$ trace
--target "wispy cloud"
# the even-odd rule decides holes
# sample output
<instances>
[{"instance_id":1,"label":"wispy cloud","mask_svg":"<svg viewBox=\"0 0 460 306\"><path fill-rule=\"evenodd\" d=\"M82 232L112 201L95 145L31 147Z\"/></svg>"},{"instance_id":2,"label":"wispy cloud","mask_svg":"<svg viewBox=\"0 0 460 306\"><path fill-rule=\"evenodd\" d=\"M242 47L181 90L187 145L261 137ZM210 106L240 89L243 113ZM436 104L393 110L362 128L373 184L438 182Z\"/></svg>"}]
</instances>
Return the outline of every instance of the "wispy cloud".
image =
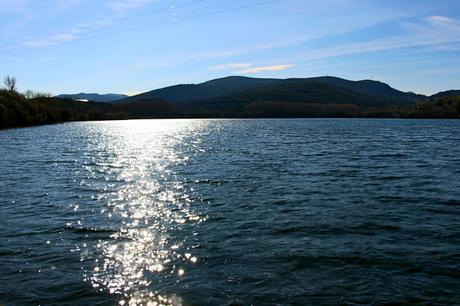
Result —
<instances>
[{"instance_id":1,"label":"wispy cloud","mask_svg":"<svg viewBox=\"0 0 460 306\"><path fill-rule=\"evenodd\" d=\"M44 38L31 40L24 43L25 46L32 48L40 48L53 45L60 44L60 43L72 41L78 38L76 35L68 33L62 33L64 34L59 34L52 36Z\"/></svg>"},{"instance_id":2,"label":"wispy cloud","mask_svg":"<svg viewBox=\"0 0 460 306\"><path fill-rule=\"evenodd\" d=\"M188 60L199 60L214 59L225 58L263 51L276 49L279 48L283 48L301 44L306 43L318 37L312 36L294 36L296 37L284 38L286 37L280 39L275 42L260 43L238 48L232 49L222 50L218 50L202 53L194 54L185 58Z\"/></svg>"},{"instance_id":3,"label":"wispy cloud","mask_svg":"<svg viewBox=\"0 0 460 306\"><path fill-rule=\"evenodd\" d=\"M116 18L112 17L106 17L99 20L97 20L90 22L86 22L77 24L75 28L71 31L74 33L82 32L82 31L93 28L99 27L112 25Z\"/></svg>"},{"instance_id":4,"label":"wispy cloud","mask_svg":"<svg viewBox=\"0 0 460 306\"><path fill-rule=\"evenodd\" d=\"M80 39L82 35L84 36L86 32L99 28L111 25L118 19L121 17L118 13L129 8L135 8L156 0L130 0L126 1L114 1L112 9L116 12L97 20L79 23L67 31L62 33L27 40L14 46L14 48L22 47L31 48L41 48L55 45ZM74 5L82 3L82 0L55 0L56 6L62 9L67 9ZM20 4L13 6L14 9L18 9L25 7L26 0L19 0ZM7 3L15 1L7 0L0 0L0 4L3 2Z\"/></svg>"},{"instance_id":5,"label":"wispy cloud","mask_svg":"<svg viewBox=\"0 0 460 306\"><path fill-rule=\"evenodd\" d=\"M120 13L125 11L128 10L137 8L156 1L157 0L130 0L118 1L118 0L112 2L111 6L113 10Z\"/></svg>"},{"instance_id":6,"label":"wispy cloud","mask_svg":"<svg viewBox=\"0 0 460 306\"><path fill-rule=\"evenodd\" d=\"M35 6L38 3L33 3L36 1L30 0L0 0L0 11L13 12L17 13L34 12ZM82 2L82 0L55 0L50 3L52 6L52 10L57 9L66 9L71 7ZM39 3L38 5L47 5L45 4ZM46 1L41 1L44 2Z\"/></svg>"},{"instance_id":7,"label":"wispy cloud","mask_svg":"<svg viewBox=\"0 0 460 306\"><path fill-rule=\"evenodd\" d=\"M73 6L81 3L81 0L55 0L56 5L61 8L69 8Z\"/></svg>"},{"instance_id":8,"label":"wispy cloud","mask_svg":"<svg viewBox=\"0 0 460 306\"><path fill-rule=\"evenodd\" d=\"M285 70L293 66L289 64L285 64L283 65L261 66L253 67L249 67L242 70L237 71L237 73L245 74L254 73L265 72L269 72Z\"/></svg>"},{"instance_id":9,"label":"wispy cloud","mask_svg":"<svg viewBox=\"0 0 460 306\"><path fill-rule=\"evenodd\" d=\"M434 24L447 25L459 25L459 22L449 17L443 16L436 15L432 16L429 16L424 19Z\"/></svg>"},{"instance_id":10,"label":"wispy cloud","mask_svg":"<svg viewBox=\"0 0 460 306\"><path fill-rule=\"evenodd\" d=\"M26 0L0 0L0 13L1 11L10 12L21 12L25 10L28 6L29 2Z\"/></svg>"},{"instance_id":11,"label":"wispy cloud","mask_svg":"<svg viewBox=\"0 0 460 306\"><path fill-rule=\"evenodd\" d=\"M251 65L246 63L229 63L225 64L222 64L216 65L209 67L209 70L216 71L221 71L230 70L234 71L236 70L247 69L251 67Z\"/></svg>"},{"instance_id":12,"label":"wispy cloud","mask_svg":"<svg viewBox=\"0 0 460 306\"><path fill-rule=\"evenodd\" d=\"M458 50L458 44L460 41L460 22L454 19L443 16L428 16L419 22L405 23L403 25L406 30L404 34L400 34L378 39L373 39L352 43L339 44L332 47L311 49L285 59L291 62L301 62L324 59L333 57L351 55L363 53L377 52L407 48L429 48L434 51L440 47L447 48L451 50Z\"/></svg>"},{"instance_id":13,"label":"wispy cloud","mask_svg":"<svg viewBox=\"0 0 460 306\"><path fill-rule=\"evenodd\" d=\"M190 55L187 59L194 60L206 59L210 59L223 58L241 54L242 53L238 50L222 50L218 51L214 51L206 52Z\"/></svg>"},{"instance_id":14,"label":"wispy cloud","mask_svg":"<svg viewBox=\"0 0 460 306\"><path fill-rule=\"evenodd\" d=\"M246 74L264 72L269 72L285 70L293 66L289 64L276 65L260 66L254 66L250 64L244 63L228 63L224 64L216 65L209 67L209 70L216 71L230 71L234 73Z\"/></svg>"},{"instance_id":15,"label":"wispy cloud","mask_svg":"<svg viewBox=\"0 0 460 306\"><path fill-rule=\"evenodd\" d=\"M330 36L345 34L345 35L384 23L389 22L393 22L397 18L404 18L404 14L392 11L385 11L377 15L367 16L366 18L360 19L359 23L347 22L343 21L343 26L331 29L327 27L324 31L320 30L307 34L278 37L272 41L249 44L243 47L220 50L192 55L189 59L197 59L201 60L210 59L225 58L279 49L280 50L304 44ZM307 3L300 1L295 5L304 6L306 10L311 11L313 5L319 6L325 9L339 5L350 6L348 5L359 6L354 0L333 0L326 3L318 0L319 1L310 1ZM296 11L299 9L297 6Z\"/></svg>"},{"instance_id":16,"label":"wispy cloud","mask_svg":"<svg viewBox=\"0 0 460 306\"><path fill-rule=\"evenodd\" d=\"M134 68L140 70L145 70L155 68L159 68L164 69L175 65L174 64L172 61L158 61L160 60L151 61L145 60L147 61L141 61L137 62L134 64Z\"/></svg>"},{"instance_id":17,"label":"wispy cloud","mask_svg":"<svg viewBox=\"0 0 460 306\"><path fill-rule=\"evenodd\" d=\"M382 51L405 48L420 47L428 47L434 49L442 48L452 50L458 50L458 42L460 42L460 21L446 16L433 15L421 19L417 22L402 22L402 26L406 29L405 33L377 39L371 39L359 42L338 44L336 46L324 48L308 49L299 55L284 59L289 62L296 61L300 61L324 59L339 56ZM217 51L210 54L203 54L198 57L202 58L222 58L259 52L278 48L282 49L309 42L321 37L311 37L299 37L275 43L254 45L241 49ZM224 64L209 67L212 70L232 70L234 64ZM239 73L249 73L260 72L256 67L240 67ZM284 65L273 66L273 70L279 66L283 67ZM348 34L354 31L343 33ZM448 46L454 44L456 46Z\"/></svg>"}]
</instances>

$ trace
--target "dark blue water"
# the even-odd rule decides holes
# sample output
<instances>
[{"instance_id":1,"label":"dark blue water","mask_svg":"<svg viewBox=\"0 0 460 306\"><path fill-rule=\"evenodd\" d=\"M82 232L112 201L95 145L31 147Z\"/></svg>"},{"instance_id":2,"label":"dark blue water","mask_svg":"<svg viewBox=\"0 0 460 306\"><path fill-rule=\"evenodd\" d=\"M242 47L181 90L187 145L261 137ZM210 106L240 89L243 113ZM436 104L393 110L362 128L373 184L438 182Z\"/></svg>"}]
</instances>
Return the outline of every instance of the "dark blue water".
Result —
<instances>
[{"instance_id":1,"label":"dark blue water","mask_svg":"<svg viewBox=\"0 0 460 306\"><path fill-rule=\"evenodd\" d=\"M146 120L134 121L75 123L0 131L0 304L9 305L231 305L382 305L387 304L452 305L460 302L460 121L414 120Z\"/></svg>"}]
</instances>

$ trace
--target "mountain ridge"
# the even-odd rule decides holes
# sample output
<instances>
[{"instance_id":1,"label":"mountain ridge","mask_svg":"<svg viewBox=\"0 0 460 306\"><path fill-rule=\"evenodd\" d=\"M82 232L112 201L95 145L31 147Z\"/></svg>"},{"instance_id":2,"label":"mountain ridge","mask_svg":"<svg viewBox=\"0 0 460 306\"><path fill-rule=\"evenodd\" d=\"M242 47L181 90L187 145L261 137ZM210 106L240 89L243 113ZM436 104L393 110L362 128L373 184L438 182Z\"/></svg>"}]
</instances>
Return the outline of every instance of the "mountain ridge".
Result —
<instances>
[{"instance_id":1,"label":"mountain ridge","mask_svg":"<svg viewBox=\"0 0 460 306\"><path fill-rule=\"evenodd\" d=\"M430 96L430 99L435 99L451 97L460 96L460 90L455 90L451 89L451 90L442 91Z\"/></svg>"},{"instance_id":2,"label":"mountain ridge","mask_svg":"<svg viewBox=\"0 0 460 306\"><path fill-rule=\"evenodd\" d=\"M126 103L135 101L144 102L161 100L178 104L206 104L206 105L226 103L234 101L240 103L247 103L259 101L294 102L299 103L305 102L332 103L348 103L373 106L378 105L405 105L414 104L429 97L426 96L398 90L385 83L372 80L365 80L353 81L336 77L326 76L303 78L289 78L285 79L267 78L255 78L240 76L229 76L195 84L179 84L149 91L119 101L115 103Z\"/></svg>"},{"instance_id":3,"label":"mountain ridge","mask_svg":"<svg viewBox=\"0 0 460 306\"><path fill-rule=\"evenodd\" d=\"M265 84L278 79L268 79L233 76L219 78L196 84L178 84L148 91L134 96L132 96L117 102L141 101L150 100L148 99L157 100L159 99L176 103L181 103L199 100L206 100L215 97L239 92Z\"/></svg>"},{"instance_id":4,"label":"mountain ridge","mask_svg":"<svg viewBox=\"0 0 460 306\"><path fill-rule=\"evenodd\" d=\"M78 100L84 100L96 102L111 102L127 98L129 97L127 95L110 93L106 94L91 93L87 93L81 92L83 93L73 94L61 94L54 96L57 98L65 99Z\"/></svg>"}]
</instances>

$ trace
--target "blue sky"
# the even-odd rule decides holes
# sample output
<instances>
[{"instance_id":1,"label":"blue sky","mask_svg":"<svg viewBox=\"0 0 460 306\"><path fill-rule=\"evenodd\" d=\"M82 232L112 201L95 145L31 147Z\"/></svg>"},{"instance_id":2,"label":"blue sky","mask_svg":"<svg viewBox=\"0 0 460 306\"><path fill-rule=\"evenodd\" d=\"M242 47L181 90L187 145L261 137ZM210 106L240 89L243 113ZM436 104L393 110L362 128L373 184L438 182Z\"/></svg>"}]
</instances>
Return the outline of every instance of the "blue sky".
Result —
<instances>
[{"instance_id":1,"label":"blue sky","mask_svg":"<svg viewBox=\"0 0 460 306\"><path fill-rule=\"evenodd\" d=\"M0 0L0 76L9 75L17 77L20 91L28 89L53 93L106 92L133 94L179 83L196 83L223 76L238 75L257 77L305 77L331 75L354 80L371 79L383 81L400 90L429 94L448 89L460 89L460 1L455 0L262 0L31 0Z\"/></svg>"}]
</instances>

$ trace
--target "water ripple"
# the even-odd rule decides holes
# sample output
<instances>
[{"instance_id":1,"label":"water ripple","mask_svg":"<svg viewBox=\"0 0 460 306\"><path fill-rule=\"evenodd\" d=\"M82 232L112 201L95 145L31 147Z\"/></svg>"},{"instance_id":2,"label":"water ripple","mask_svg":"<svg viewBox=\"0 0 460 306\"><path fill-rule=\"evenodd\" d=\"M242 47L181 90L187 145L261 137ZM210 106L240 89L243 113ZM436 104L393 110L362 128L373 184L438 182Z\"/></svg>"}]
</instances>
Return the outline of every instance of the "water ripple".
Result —
<instances>
[{"instance_id":1,"label":"water ripple","mask_svg":"<svg viewBox=\"0 0 460 306\"><path fill-rule=\"evenodd\" d=\"M390 304L453 305L459 302L460 240L460 184L457 178L460 170L460 121L450 120L143 120L76 123L0 131L0 296L0 304L11 305L383 305Z\"/></svg>"}]
</instances>

